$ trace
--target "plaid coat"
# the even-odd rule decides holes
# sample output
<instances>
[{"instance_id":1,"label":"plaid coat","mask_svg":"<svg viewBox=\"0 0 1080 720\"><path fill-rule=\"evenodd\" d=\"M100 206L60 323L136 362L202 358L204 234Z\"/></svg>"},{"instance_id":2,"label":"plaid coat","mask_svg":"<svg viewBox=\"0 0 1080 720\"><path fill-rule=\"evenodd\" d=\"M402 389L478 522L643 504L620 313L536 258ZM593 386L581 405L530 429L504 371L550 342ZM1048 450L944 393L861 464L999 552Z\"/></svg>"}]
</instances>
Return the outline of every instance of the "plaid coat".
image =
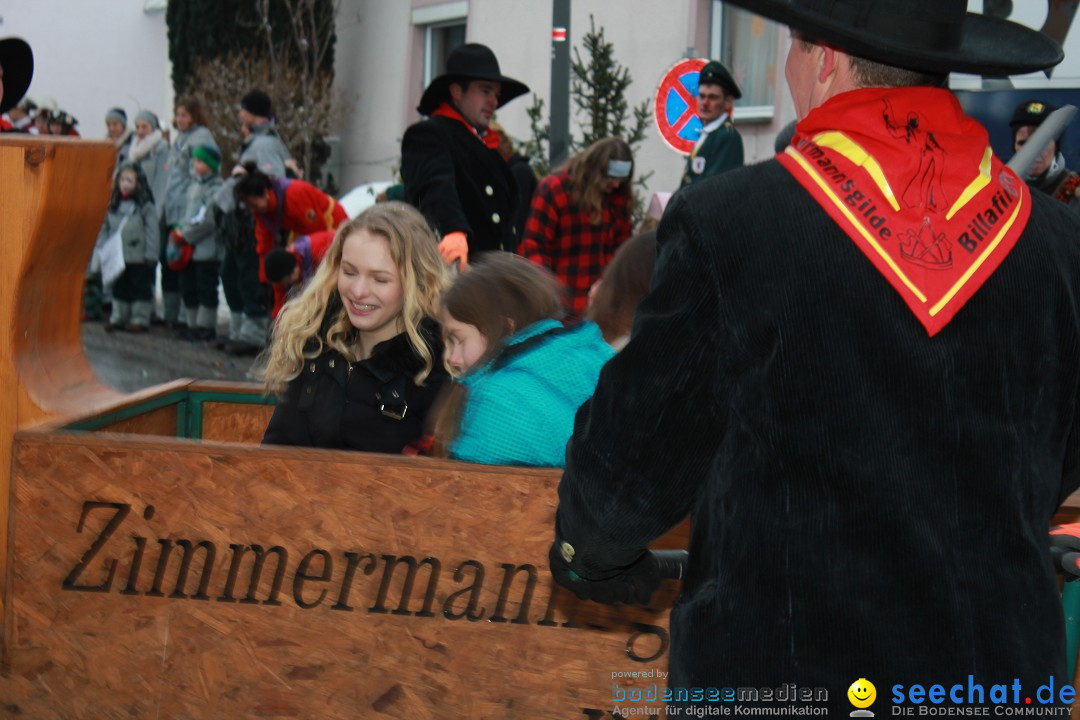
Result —
<instances>
[{"instance_id":1,"label":"plaid coat","mask_svg":"<svg viewBox=\"0 0 1080 720\"><path fill-rule=\"evenodd\" d=\"M553 271L569 292L569 310L572 317L582 317L587 307L589 289L598 279L620 245L631 236L632 227L624 196L612 194L607 195L600 224L593 225L587 214L575 206L570 196L571 181L566 171L544 177L534 195L519 254Z\"/></svg>"}]
</instances>

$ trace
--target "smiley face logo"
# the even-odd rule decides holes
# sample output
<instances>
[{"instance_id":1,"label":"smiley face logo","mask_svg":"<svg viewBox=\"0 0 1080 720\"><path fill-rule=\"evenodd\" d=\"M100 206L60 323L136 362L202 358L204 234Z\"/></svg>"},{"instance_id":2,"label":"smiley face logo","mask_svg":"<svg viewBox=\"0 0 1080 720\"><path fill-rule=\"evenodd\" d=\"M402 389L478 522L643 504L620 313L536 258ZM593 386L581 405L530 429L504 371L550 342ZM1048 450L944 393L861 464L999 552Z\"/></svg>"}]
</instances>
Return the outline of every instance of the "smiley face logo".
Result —
<instances>
[{"instance_id":1,"label":"smiley face logo","mask_svg":"<svg viewBox=\"0 0 1080 720\"><path fill-rule=\"evenodd\" d=\"M848 688L847 695L849 700L854 707L861 709L867 708L874 703L876 696L876 688L872 683L864 678L860 678Z\"/></svg>"}]
</instances>

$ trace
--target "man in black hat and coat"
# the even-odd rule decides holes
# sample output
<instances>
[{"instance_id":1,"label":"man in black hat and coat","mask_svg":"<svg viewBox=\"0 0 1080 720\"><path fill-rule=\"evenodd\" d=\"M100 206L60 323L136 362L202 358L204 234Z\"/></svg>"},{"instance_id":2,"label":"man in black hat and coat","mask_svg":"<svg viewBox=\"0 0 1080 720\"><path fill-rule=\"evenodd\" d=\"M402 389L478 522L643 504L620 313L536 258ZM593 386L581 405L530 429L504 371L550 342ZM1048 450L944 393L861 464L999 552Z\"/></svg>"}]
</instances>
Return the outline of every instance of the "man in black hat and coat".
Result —
<instances>
[{"instance_id":1,"label":"man in black hat and coat","mask_svg":"<svg viewBox=\"0 0 1080 720\"><path fill-rule=\"evenodd\" d=\"M991 152L985 129L966 115L944 84L949 71L998 75L1031 72L1061 62L1061 48L1046 36L1015 24L966 12L967 0L730 0L793 28L785 73L799 118L792 143L773 160L724 173L676 193L658 229L659 253L649 293L638 307L630 343L604 367L594 396L578 411L560 489L550 564L555 579L582 597L604 602L646 602L659 581L647 544L690 515L692 534L681 597L671 613L670 694L698 705L757 706L756 713L849 715L853 706L882 718L932 706L960 715L973 706L1001 705L1061 714L1074 695L1065 667L1062 610L1046 535L1052 515L1080 479L1080 220L1055 200L1031 190ZM724 688L768 689L748 695Z\"/></svg>"},{"instance_id":2,"label":"man in black hat and coat","mask_svg":"<svg viewBox=\"0 0 1080 720\"><path fill-rule=\"evenodd\" d=\"M439 250L448 265L458 261L463 268L476 253L493 250L514 250L518 242L514 221L518 201L516 185L510 170L498 151L500 135L490 127L494 110L528 91L527 85L502 75L495 54L483 44L465 44L454 50L448 58L446 73L433 80L422 96L418 111L429 118L408 128L402 142L402 172L407 200L421 211L440 236Z\"/></svg>"},{"instance_id":3,"label":"man in black hat and coat","mask_svg":"<svg viewBox=\"0 0 1080 720\"><path fill-rule=\"evenodd\" d=\"M744 159L742 140L731 119L729 110L733 101L741 97L741 92L727 68L717 61L710 61L700 71L698 85L697 113L703 127L687 162L687 166L681 185L686 186L728 170L743 166Z\"/></svg>"},{"instance_id":4,"label":"man in black hat and coat","mask_svg":"<svg viewBox=\"0 0 1080 720\"><path fill-rule=\"evenodd\" d=\"M1080 199L1077 195L1077 189L1080 184L1080 175L1066 167L1064 156L1060 149L1061 140L1058 136L1051 143L1047 144L1031 166L1021 174L1027 183L1033 187L1076 209L1080 209ZM1015 108L1009 123L1013 132L1014 150L1018 152L1044 120L1057 109L1053 104L1039 100L1028 100L1021 103Z\"/></svg>"}]
</instances>

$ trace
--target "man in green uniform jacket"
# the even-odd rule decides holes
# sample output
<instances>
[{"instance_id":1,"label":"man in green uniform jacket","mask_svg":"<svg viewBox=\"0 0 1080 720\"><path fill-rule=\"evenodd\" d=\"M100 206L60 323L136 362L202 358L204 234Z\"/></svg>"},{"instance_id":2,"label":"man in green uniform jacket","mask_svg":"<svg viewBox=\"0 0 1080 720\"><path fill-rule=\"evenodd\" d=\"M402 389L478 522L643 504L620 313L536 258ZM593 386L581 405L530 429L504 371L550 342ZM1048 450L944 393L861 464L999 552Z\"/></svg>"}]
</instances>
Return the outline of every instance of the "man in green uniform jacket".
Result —
<instances>
[{"instance_id":1,"label":"man in green uniform jacket","mask_svg":"<svg viewBox=\"0 0 1080 720\"><path fill-rule=\"evenodd\" d=\"M699 77L698 114L703 126L701 134L687 162L687 168L680 186L687 186L703 179L743 165L743 147L741 138L733 123L727 110L730 102L741 97L741 92L728 70L719 62L711 61L703 67Z\"/></svg>"}]
</instances>

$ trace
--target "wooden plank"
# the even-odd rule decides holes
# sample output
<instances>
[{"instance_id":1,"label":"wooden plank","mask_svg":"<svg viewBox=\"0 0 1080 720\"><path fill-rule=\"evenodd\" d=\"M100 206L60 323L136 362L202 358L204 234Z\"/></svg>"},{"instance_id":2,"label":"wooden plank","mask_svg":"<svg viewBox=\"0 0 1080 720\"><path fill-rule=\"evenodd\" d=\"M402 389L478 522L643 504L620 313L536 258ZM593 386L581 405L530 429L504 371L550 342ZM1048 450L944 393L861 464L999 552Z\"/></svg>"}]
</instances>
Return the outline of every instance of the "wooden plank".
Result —
<instances>
[{"instance_id":1,"label":"wooden plank","mask_svg":"<svg viewBox=\"0 0 1080 720\"><path fill-rule=\"evenodd\" d=\"M14 607L8 673L0 679L0 693L26 717L77 716L89 706L96 717L295 717L566 718L611 711L613 673L665 672L667 615L678 585L669 581L653 608L611 608L578 601L552 585L547 567L559 471L479 466L430 459L152 439L138 436L28 432L16 435L14 515ZM663 678L619 677L622 688L663 682ZM184 582L180 577L186 542L195 548ZM256 545L264 552L262 573L255 572ZM685 544L685 529L667 544Z\"/></svg>"},{"instance_id":2,"label":"wooden plank","mask_svg":"<svg viewBox=\"0 0 1080 720\"><path fill-rule=\"evenodd\" d=\"M207 402L202 404L202 440L221 442L260 443L264 432L274 410L273 406L222 402Z\"/></svg>"},{"instance_id":3,"label":"wooden plank","mask_svg":"<svg viewBox=\"0 0 1080 720\"><path fill-rule=\"evenodd\" d=\"M56 416L102 407L122 396L98 381L82 351L79 321L85 268L111 191L111 170L116 158L112 143L9 134L0 136L0 194L4 206L0 216L0 245L4 250L4 262L0 264L0 351L0 625L8 616L3 580L7 575L11 438L15 429Z\"/></svg>"},{"instance_id":4,"label":"wooden plank","mask_svg":"<svg viewBox=\"0 0 1080 720\"><path fill-rule=\"evenodd\" d=\"M154 436L177 437L178 429L177 404L172 404L167 406L158 408L124 419L108 424L100 428L99 432L147 435Z\"/></svg>"}]
</instances>

